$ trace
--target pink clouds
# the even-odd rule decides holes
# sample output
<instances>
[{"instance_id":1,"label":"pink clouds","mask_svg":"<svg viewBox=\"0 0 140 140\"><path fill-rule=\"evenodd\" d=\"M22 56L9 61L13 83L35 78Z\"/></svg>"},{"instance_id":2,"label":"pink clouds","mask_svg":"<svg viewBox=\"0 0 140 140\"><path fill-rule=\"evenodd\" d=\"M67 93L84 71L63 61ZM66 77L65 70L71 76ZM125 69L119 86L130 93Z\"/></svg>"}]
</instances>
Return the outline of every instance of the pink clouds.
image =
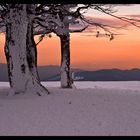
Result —
<instances>
[{"instance_id":1,"label":"pink clouds","mask_svg":"<svg viewBox=\"0 0 140 140\"><path fill-rule=\"evenodd\" d=\"M89 17L85 17L92 22L98 23L100 24L107 25L106 28L108 25L108 29L110 27L117 27L118 30L118 27L122 27L123 29L127 29L127 26L128 28L131 24L127 22L121 20L114 17L93 17L87 16ZM96 26L92 25L90 25L88 29L83 32L86 33L96 32L96 28L97 30ZM125 15L122 17L133 18L140 20L139 17L140 19L140 15ZM72 28L81 28L81 25L77 25L79 24L72 26ZM110 28L111 30L114 29L116 28L111 28L113 29ZM81 24L82 24L81 20L80 23ZM138 25L140 23L139 21Z\"/></svg>"}]
</instances>

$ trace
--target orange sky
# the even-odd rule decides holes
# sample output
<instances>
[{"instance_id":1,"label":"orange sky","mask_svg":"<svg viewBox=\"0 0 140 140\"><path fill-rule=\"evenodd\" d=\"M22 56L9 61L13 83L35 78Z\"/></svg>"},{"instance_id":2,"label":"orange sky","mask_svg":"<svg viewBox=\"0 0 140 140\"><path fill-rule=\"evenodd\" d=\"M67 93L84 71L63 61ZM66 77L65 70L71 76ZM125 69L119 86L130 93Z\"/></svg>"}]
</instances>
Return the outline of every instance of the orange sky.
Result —
<instances>
[{"instance_id":1,"label":"orange sky","mask_svg":"<svg viewBox=\"0 0 140 140\"><path fill-rule=\"evenodd\" d=\"M76 34L76 33L71 34L71 59L72 67L91 70L107 68L117 68L124 69L137 68L135 67L140 68L140 28L139 31L136 27L132 29L127 30L129 31L120 31L120 33L124 32L124 35L120 35L115 37L114 41L109 41L109 39L105 37L97 38L94 36L85 36L85 35L90 33L80 33ZM38 64L41 65L59 65L60 63L60 45L59 38L54 35L52 36L54 37L44 39L38 46ZM0 63L6 63L5 58L3 50L4 42L4 35L1 35L0 40ZM38 38L39 37L35 37L37 42Z\"/></svg>"},{"instance_id":2,"label":"orange sky","mask_svg":"<svg viewBox=\"0 0 140 140\"><path fill-rule=\"evenodd\" d=\"M71 59L72 67L80 68L84 69L88 69L92 70L92 69L115 68L127 69L134 68L140 68L140 40L139 42L140 31L136 28L132 28L134 29L130 29L127 31L120 31L120 33L124 33L124 35L116 36L114 40L113 41L109 41L109 39L105 37L97 38L94 36L81 36L86 34L82 33L81 35L81 33L77 34L75 33L71 34ZM60 45L59 38L54 35L54 37L45 39L38 47L38 63L41 65L51 64L54 65L59 65L60 63Z\"/></svg>"},{"instance_id":3,"label":"orange sky","mask_svg":"<svg viewBox=\"0 0 140 140\"><path fill-rule=\"evenodd\" d=\"M73 68L78 68L92 70L111 68L127 69L136 68L140 68L140 29L139 29L135 27L129 27L128 30L120 30L117 32L125 34L114 37L116 38L112 41L109 41L109 39L105 37L96 38L95 36L91 36L93 33L89 32L81 33L75 33L71 34L71 64ZM41 65L59 65L60 63L60 42L58 37L54 35L52 36L54 37L44 39L38 46L38 64ZM119 9L122 14L131 14L131 13L136 15L140 14L140 5L139 4L132 6L131 8L127 7L125 8L124 7ZM4 35L0 34L0 63L6 63L5 59L3 47L4 47ZM115 24L119 24L119 22L114 22L114 19L112 23L112 24L117 23ZM92 15L92 11L90 11L88 16ZM104 21L106 21L105 17L101 17ZM36 41L38 40L38 37L35 37ZM90 36L86 36L86 35L90 35Z\"/></svg>"}]
</instances>

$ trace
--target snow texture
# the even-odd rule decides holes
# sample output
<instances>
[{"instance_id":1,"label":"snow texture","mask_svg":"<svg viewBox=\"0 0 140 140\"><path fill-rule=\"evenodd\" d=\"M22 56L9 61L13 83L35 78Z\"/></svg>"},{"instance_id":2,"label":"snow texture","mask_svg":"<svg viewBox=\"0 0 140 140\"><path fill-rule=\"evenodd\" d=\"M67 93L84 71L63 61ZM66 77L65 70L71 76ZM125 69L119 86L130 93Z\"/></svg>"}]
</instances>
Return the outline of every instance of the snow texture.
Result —
<instances>
[{"instance_id":1,"label":"snow texture","mask_svg":"<svg viewBox=\"0 0 140 140\"><path fill-rule=\"evenodd\" d=\"M49 89L52 94L39 97L35 94L26 94L11 96L13 97L6 96L9 90L9 83L4 82L0 82L0 135L33 135L38 136L45 135L52 136L61 135L66 136L70 135L74 136L93 135L99 136L106 135L104 136L117 135L129 136L132 135L140 135L140 87L139 89L140 82L136 81L132 82L75 82L76 89L60 89L60 82L42 82L43 85L49 87Z\"/></svg>"}]
</instances>

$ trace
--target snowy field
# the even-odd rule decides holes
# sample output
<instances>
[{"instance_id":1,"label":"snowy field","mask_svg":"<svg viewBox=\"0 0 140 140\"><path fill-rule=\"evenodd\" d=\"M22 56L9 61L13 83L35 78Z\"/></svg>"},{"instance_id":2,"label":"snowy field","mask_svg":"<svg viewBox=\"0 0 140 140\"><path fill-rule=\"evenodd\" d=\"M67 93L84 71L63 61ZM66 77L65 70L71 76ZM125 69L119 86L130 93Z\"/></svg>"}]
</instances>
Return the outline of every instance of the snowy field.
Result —
<instances>
[{"instance_id":1,"label":"snowy field","mask_svg":"<svg viewBox=\"0 0 140 140\"><path fill-rule=\"evenodd\" d=\"M92 135L101 136L103 135L108 136L112 135L115 136L121 135L125 136L132 135L140 135L140 82L135 81L133 82L75 82L76 89L63 89L59 88L59 82L52 82L42 83L43 85L47 86L51 93L50 95L41 96L41 97L30 95L18 95L11 97L7 96L9 88L9 84L4 82L0 82L0 135L34 135L38 136L43 135L55 136L58 135L64 135L81 136L86 135L90 136Z\"/></svg>"},{"instance_id":2,"label":"snowy field","mask_svg":"<svg viewBox=\"0 0 140 140\"><path fill-rule=\"evenodd\" d=\"M138 90L140 90L140 81L123 81L115 82L117 81L109 82L92 82L88 81L90 82L75 82L75 85L77 89L93 88L109 88L113 89L111 88L123 89ZM58 87L60 86L60 82L42 82L43 85L49 87ZM9 83L7 82L0 82L0 88L3 87L1 88L5 87L9 87Z\"/></svg>"}]
</instances>

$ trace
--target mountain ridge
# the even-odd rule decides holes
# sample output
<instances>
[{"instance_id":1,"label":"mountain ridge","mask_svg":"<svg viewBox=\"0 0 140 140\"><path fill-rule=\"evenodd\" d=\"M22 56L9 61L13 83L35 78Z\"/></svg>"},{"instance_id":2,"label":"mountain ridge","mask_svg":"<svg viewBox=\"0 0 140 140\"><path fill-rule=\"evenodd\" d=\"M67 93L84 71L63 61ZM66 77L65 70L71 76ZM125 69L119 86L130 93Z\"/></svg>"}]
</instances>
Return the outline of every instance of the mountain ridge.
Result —
<instances>
[{"instance_id":1,"label":"mountain ridge","mask_svg":"<svg viewBox=\"0 0 140 140\"><path fill-rule=\"evenodd\" d=\"M122 70L117 68L107 69L95 70L93 71L89 70L85 70L76 68L72 68L73 76L75 81L140 81L140 69L138 68L133 68L129 70L130 69ZM39 66L38 68L39 74L41 81L59 81L60 79L60 67L56 65L48 65L46 66ZM6 64L0 64L0 81L8 81L7 66Z\"/></svg>"}]
</instances>

